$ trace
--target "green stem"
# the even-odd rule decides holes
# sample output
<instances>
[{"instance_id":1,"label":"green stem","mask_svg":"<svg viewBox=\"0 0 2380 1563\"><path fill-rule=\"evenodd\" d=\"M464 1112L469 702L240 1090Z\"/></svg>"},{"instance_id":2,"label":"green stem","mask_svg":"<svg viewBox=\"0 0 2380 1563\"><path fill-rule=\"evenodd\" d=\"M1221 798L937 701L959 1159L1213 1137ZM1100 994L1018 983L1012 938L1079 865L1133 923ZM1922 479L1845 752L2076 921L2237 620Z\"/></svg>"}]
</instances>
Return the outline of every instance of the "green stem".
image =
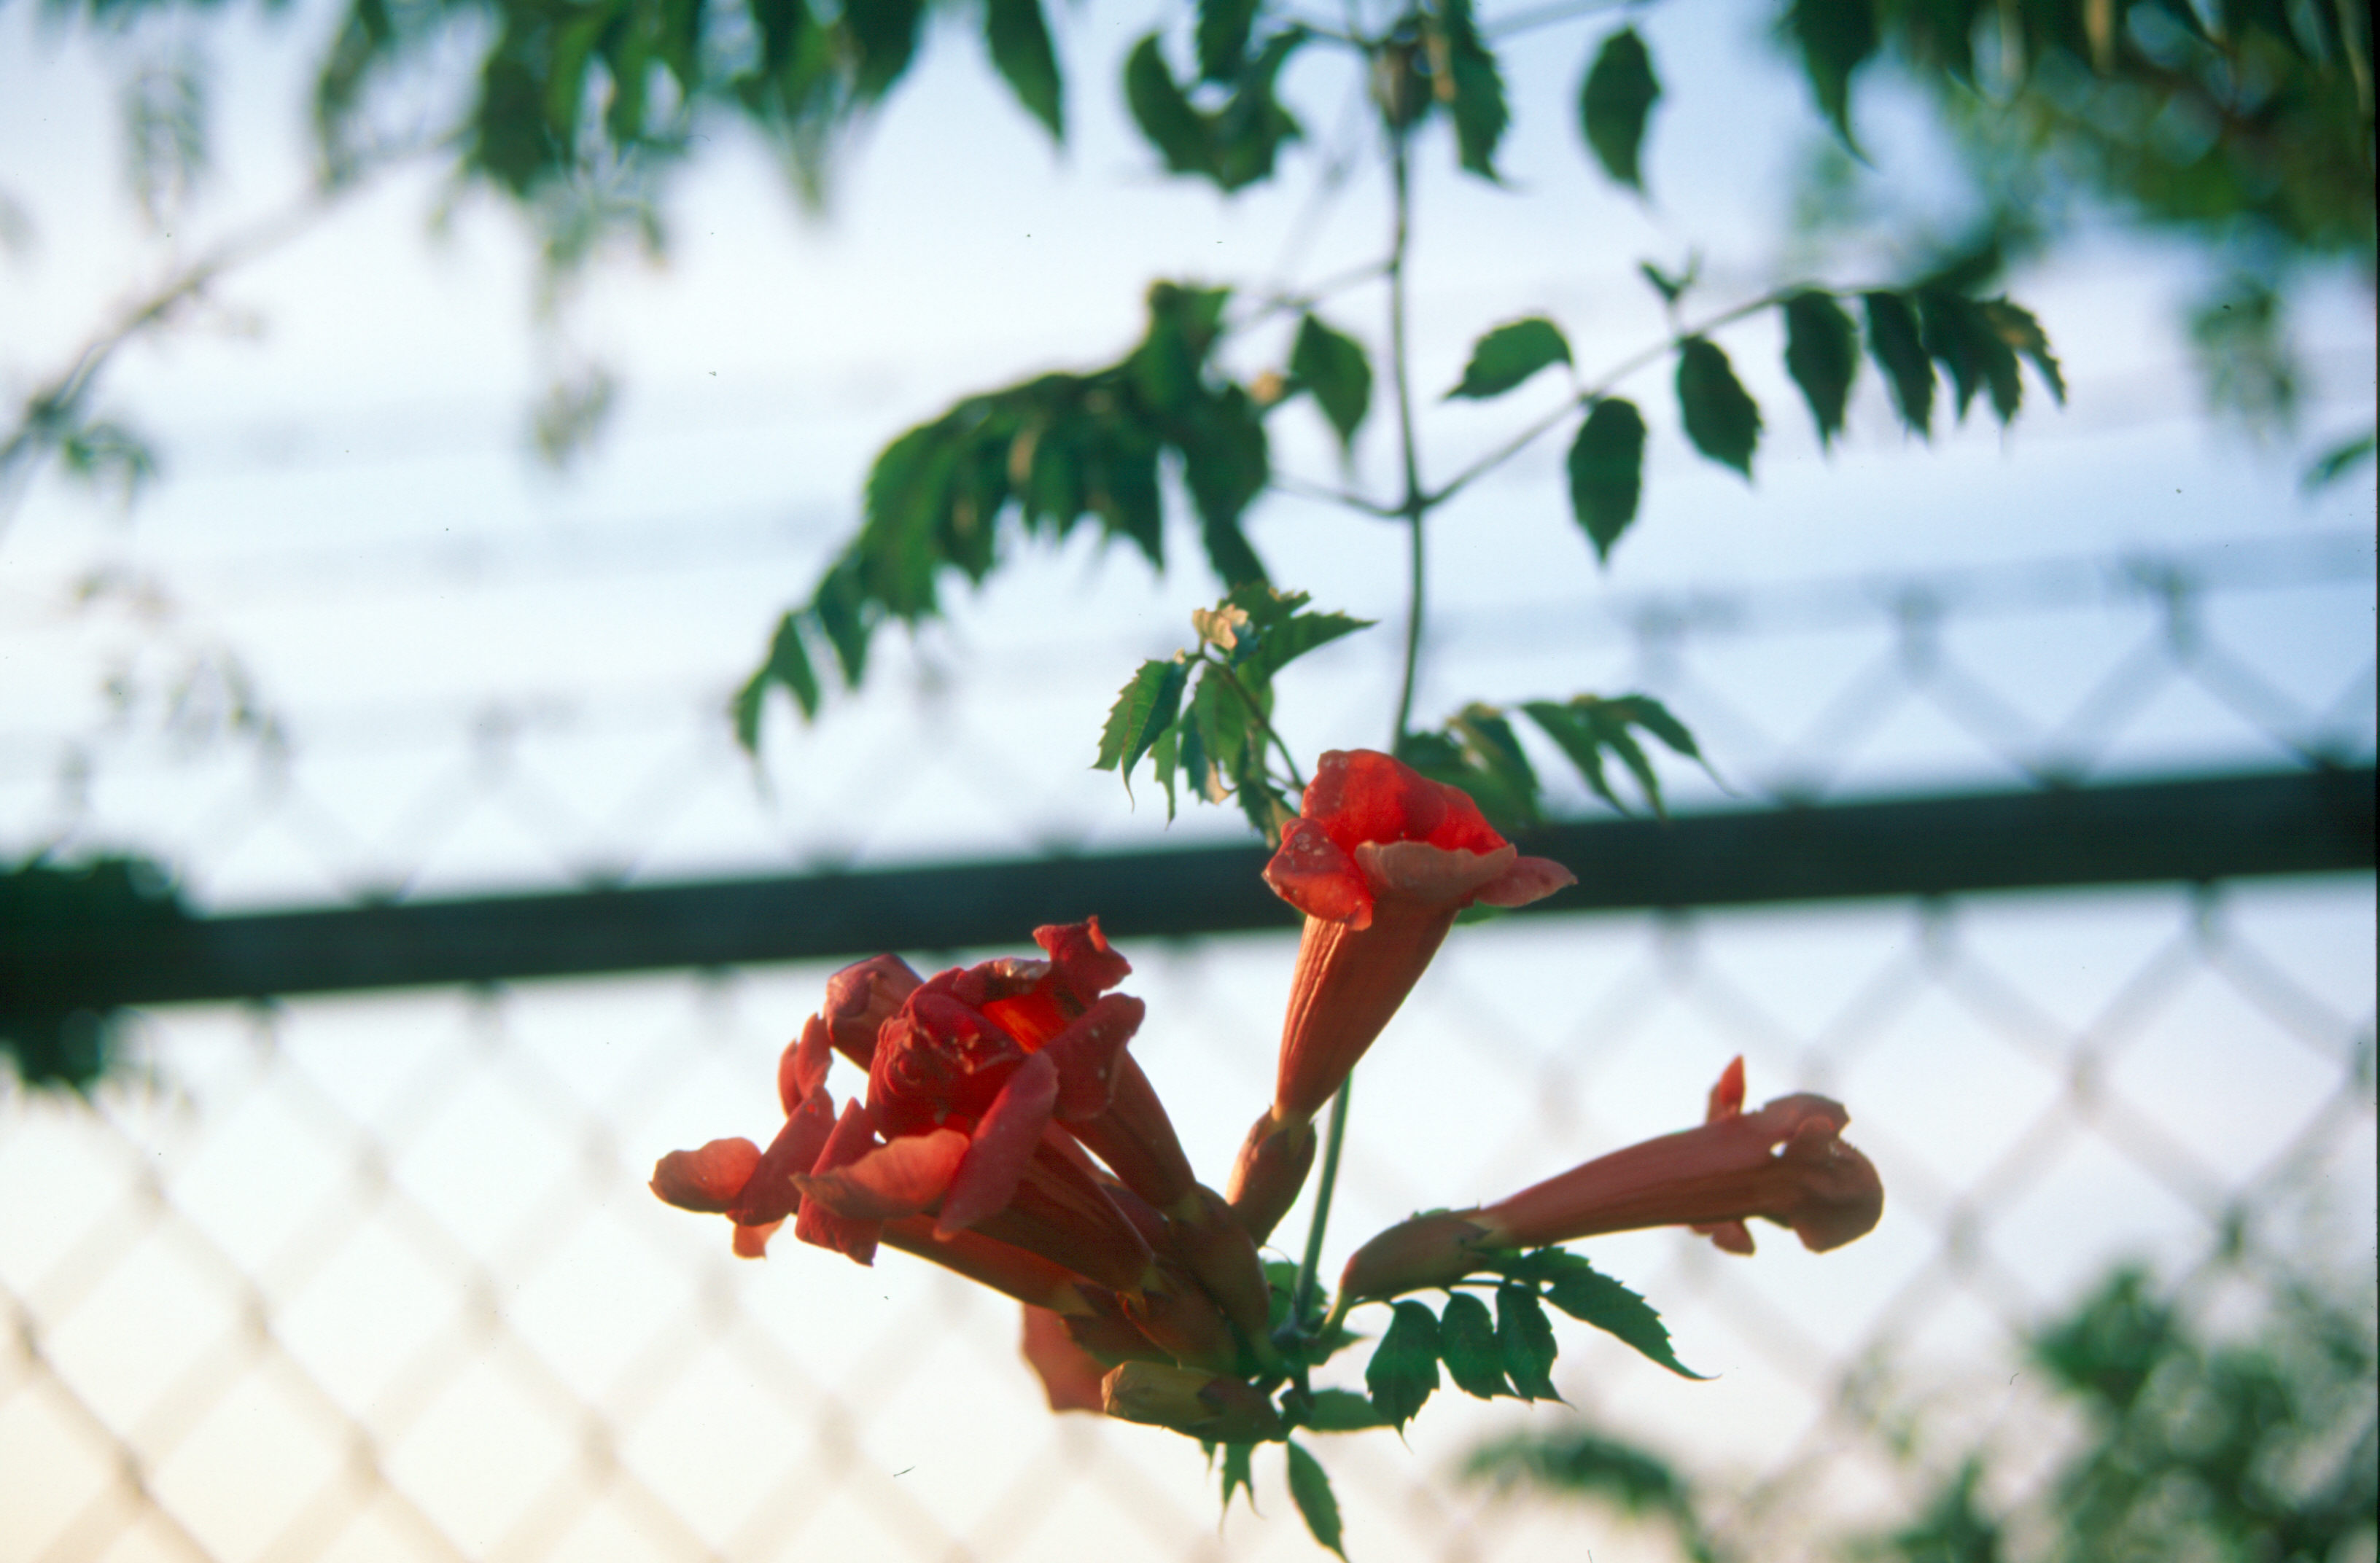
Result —
<instances>
[{"instance_id":1,"label":"green stem","mask_svg":"<svg viewBox=\"0 0 2380 1563\"><path fill-rule=\"evenodd\" d=\"M1402 129L1390 128L1393 202L1392 246L1386 269L1390 294L1390 330L1391 371L1397 407L1405 496L1397 513L1405 519L1409 531L1409 605L1401 687L1391 737L1391 751L1401 747L1409 730L1425 615L1424 522L1432 503L1422 489L1409 376L1405 273L1411 211L1410 170L1407 141Z\"/></svg>"},{"instance_id":2,"label":"green stem","mask_svg":"<svg viewBox=\"0 0 2380 1563\"><path fill-rule=\"evenodd\" d=\"M1290 1320L1302 1333L1314 1302L1324 1240L1344 1136L1353 1073L1342 1084L1333 1099L1322 1155L1322 1165L1316 1203L1291 1308Z\"/></svg>"},{"instance_id":3,"label":"green stem","mask_svg":"<svg viewBox=\"0 0 2380 1563\"><path fill-rule=\"evenodd\" d=\"M1243 702L1259 729L1281 756L1295 792L1302 794L1305 784L1292 750L1269 722L1260 704L1230 667L1215 657L1202 652L1202 657Z\"/></svg>"}]
</instances>

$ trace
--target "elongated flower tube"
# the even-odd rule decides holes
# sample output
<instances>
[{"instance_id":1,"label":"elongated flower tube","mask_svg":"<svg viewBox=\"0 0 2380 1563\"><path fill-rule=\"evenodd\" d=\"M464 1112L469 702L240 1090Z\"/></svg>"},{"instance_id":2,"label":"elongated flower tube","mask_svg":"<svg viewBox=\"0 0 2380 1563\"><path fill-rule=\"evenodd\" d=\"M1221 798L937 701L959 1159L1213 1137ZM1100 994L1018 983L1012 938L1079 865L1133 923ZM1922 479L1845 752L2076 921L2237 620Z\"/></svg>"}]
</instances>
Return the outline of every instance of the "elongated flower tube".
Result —
<instances>
[{"instance_id":1,"label":"elongated flower tube","mask_svg":"<svg viewBox=\"0 0 2380 1563\"><path fill-rule=\"evenodd\" d=\"M1488 825L1466 793L1427 779L1387 754L1360 750L1327 752L1264 876L1276 893L1306 915L1284 1023L1273 1104L1252 1128L1233 1171L1229 1202L1243 1225L1260 1242L1293 1204L1313 1157L1312 1122L1409 994L1462 910L1478 901L1507 908L1529 903L1575 881L1569 871L1548 858L1524 857Z\"/></svg>"},{"instance_id":2,"label":"elongated flower tube","mask_svg":"<svg viewBox=\"0 0 2380 1563\"><path fill-rule=\"evenodd\" d=\"M1740 1058L1720 1079L1706 1125L1650 1140L1597 1158L1483 1208L1429 1213L1391 1228L1366 1242L1349 1261L1340 1289L1343 1300L1382 1299L1426 1287L1447 1285L1479 1267L1480 1251L1530 1248L1614 1232L1670 1225L1694 1226L1731 1252L1749 1254L1753 1245L1744 1222L1755 1216L1791 1228L1812 1252L1830 1251L1871 1231L1881 1218L1884 1190L1871 1162L1840 1137L1850 1118L1841 1105L1814 1094L1784 1097L1750 1114L1742 1111L1742 1076Z\"/></svg>"}]
</instances>

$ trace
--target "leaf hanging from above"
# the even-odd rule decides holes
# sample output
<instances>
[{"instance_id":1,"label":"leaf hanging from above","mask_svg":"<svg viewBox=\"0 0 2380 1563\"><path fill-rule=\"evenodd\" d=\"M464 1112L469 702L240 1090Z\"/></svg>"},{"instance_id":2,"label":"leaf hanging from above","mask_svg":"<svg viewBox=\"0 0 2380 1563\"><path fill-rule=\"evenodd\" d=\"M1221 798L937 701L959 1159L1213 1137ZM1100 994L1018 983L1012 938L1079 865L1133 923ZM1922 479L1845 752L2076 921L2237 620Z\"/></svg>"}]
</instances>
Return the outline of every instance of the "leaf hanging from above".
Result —
<instances>
[{"instance_id":1,"label":"leaf hanging from above","mask_svg":"<svg viewBox=\"0 0 2380 1563\"><path fill-rule=\"evenodd\" d=\"M1253 24L1259 6L1259 0L1197 0L1196 39L1201 79L1211 82L1227 83L1236 77L1245 63Z\"/></svg>"},{"instance_id":2,"label":"leaf hanging from above","mask_svg":"<svg viewBox=\"0 0 2380 1563\"><path fill-rule=\"evenodd\" d=\"M1441 12L1427 26L1437 95L1448 104L1455 129L1459 163L1463 169L1491 181L1498 181L1493 157L1511 120L1500 67L1477 30L1472 0L1441 0Z\"/></svg>"},{"instance_id":3,"label":"leaf hanging from above","mask_svg":"<svg viewBox=\"0 0 2380 1563\"><path fill-rule=\"evenodd\" d=\"M1852 73L1876 54L1879 42L1875 0L1794 0L1786 25L1802 52L1805 72L1818 103L1845 146L1857 154L1858 149L1850 126L1850 88Z\"/></svg>"},{"instance_id":4,"label":"leaf hanging from above","mask_svg":"<svg viewBox=\"0 0 2380 1563\"><path fill-rule=\"evenodd\" d=\"M1145 661L1118 695L1106 721L1092 769L1118 769L1129 793L1131 772L1139 760L1177 719L1189 672L1187 660L1180 658Z\"/></svg>"},{"instance_id":5,"label":"leaf hanging from above","mask_svg":"<svg viewBox=\"0 0 2380 1563\"><path fill-rule=\"evenodd\" d=\"M1842 430L1850 390L1858 368L1858 335L1855 324L1828 294L1804 290L1789 297L1782 306L1787 335L1785 360L1788 371L1804 395L1825 447Z\"/></svg>"},{"instance_id":6,"label":"leaf hanging from above","mask_svg":"<svg viewBox=\"0 0 2380 1563\"><path fill-rule=\"evenodd\" d=\"M1635 518L1639 505L1646 428L1634 405L1621 398L1599 398L1583 423L1566 461L1573 515L1595 546L1599 562L1607 562L1619 539Z\"/></svg>"},{"instance_id":7,"label":"leaf hanging from above","mask_svg":"<svg viewBox=\"0 0 2380 1563\"><path fill-rule=\"evenodd\" d=\"M1199 109L1174 78L1164 58L1158 33L1143 38L1127 59L1125 73L1126 102L1144 136L1160 151L1171 172L1206 177L1228 193L1270 176L1281 146L1302 136L1301 127L1275 97L1275 81L1287 60L1311 36L1301 27L1291 27L1270 36L1257 53L1235 71L1229 98L1212 113Z\"/></svg>"},{"instance_id":8,"label":"leaf hanging from above","mask_svg":"<svg viewBox=\"0 0 2380 1563\"><path fill-rule=\"evenodd\" d=\"M1313 313L1304 315L1290 357L1289 370L1314 394L1315 400L1339 437L1342 451L1351 450L1354 439L1368 410L1373 376L1362 345L1329 326Z\"/></svg>"},{"instance_id":9,"label":"leaf hanging from above","mask_svg":"<svg viewBox=\"0 0 2380 1563\"><path fill-rule=\"evenodd\" d=\"M1706 339L1694 336L1680 344L1677 389L1684 427L1694 446L1706 456L1734 468L1749 479L1752 457L1763 425L1757 406L1736 378L1723 351Z\"/></svg>"},{"instance_id":10,"label":"leaf hanging from above","mask_svg":"<svg viewBox=\"0 0 2380 1563\"><path fill-rule=\"evenodd\" d=\"M1477 340L1461 382L1447 394L1451 398L1485 399L1503 394L1554 363L1571 364L1572 357L1565 337L1552 322L1537 316L1498 326Z\"/></svg>"},{"instance_id":11,"label":"leaf hanging from above","mask_svg":"<svg viewBox=\"0 0 2380 1563\"><path fill-rule=\"evenodd\" d=\"M1041 122L1054 139L1063 141L1064 130L1060 71L1039 0L985 0L985 38L993 64L1023 105Z\"/></svg>"},{"instance_id":12,"label":"leaf hanging from above","mask_svg":"<svg viewBox=\"0 0 2380 1563\"><path fill-rule=\"evenodd\" d=\"M1642 191L1640 151L1650 114L1662 91L1645 43L1632 28L1623 28L1606 39L1583 83L1580 97L1580 120L1585 139L1608 175L1617 182Z\"/></svg>"}]
</instances>

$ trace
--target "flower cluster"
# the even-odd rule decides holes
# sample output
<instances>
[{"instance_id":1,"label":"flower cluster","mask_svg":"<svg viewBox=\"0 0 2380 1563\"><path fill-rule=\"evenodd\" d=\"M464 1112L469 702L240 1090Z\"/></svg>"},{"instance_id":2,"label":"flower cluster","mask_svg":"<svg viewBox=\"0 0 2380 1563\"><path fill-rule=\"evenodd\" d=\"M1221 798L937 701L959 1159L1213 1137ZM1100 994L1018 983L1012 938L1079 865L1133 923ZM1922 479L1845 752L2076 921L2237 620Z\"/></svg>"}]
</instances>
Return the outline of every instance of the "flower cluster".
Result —
<instances>
[{"instance_id":1,"label":"flower cluster","mask_svg":"<svg viewBox=\"0 0 2380 1563\"><path fill-rule=\"evenodd\" d=\"M1352 1396L1311 1389L1306 1371L1334 1350L1345 1309L1491 1273L1572 1312L1597 1318L1577 1278L1585 1264L1548 1246L1609 1232L1669 1224L1694 1226L1730 1253L1750 1254L1749 1218L1786 1224L1813 1250L1835 1248L1875 1227L1883 1195L1874 1167L1840 1138L1849 1115L1826 1097L1790 1095L1747 1113L1740 1059L1712 1090L1706 1124L1605 1155L1489 1206L1420 1215L1364 1242L1348 1263L1329 1317L1289 1315L1257 1252L1297 1196L1316 1156L1315 1121L1410 992L1463 907L1525 905L1573 881L1559 864L1523 855L1487 824L1470 798L1380 753L1327 753L1265 874L1275 891L1305 915L1271 1102L1247 1134L1222 1195L1198 1182L1155 1088L1129 1049L1146 1007L1116 988L1131 973L1095 919L1035 930L1043 958L997 960L925 978L887 954L840 971L777 1070L784 1123L766 1148L735 1137L662 1157L651 1186L670 1205L729 1217L736 1254L756 1258L789 1218L795 1239L868 1264L887 1245L940 1264L1025 1304L1024 1348L1055 1410L1094 1410L1232 1445L1283 1438L1295 1424L1345 1424ZM1410 1345L1391 1328L1368 1375L1377 1421L1402 1421L1416 1403L1380 1361ZM837 1107L826 1083L837 1053L866 1073L866 1089Z\"/></svg>"}]
</instances>

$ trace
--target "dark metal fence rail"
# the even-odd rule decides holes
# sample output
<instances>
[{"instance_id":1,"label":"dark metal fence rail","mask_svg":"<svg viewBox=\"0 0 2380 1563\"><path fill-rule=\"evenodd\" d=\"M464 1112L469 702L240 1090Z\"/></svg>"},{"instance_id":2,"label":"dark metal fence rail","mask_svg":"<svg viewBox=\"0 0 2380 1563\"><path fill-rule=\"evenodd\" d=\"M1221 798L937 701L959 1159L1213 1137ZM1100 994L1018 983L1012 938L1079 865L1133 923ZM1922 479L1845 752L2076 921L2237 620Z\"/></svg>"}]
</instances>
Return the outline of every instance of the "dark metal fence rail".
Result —
<instances>
[{"instance_id":1,"label":"dark metal fence rail","mask_svg":"<svg viewBox=\"0 0 2380 1563\"><path fill-rule=\"evenodd\" d=\"M1011 942L1033 926L1098 914L1118 938L1178 937L1287 927L1294 919L1260 882L1261 849L1232 847L603 890L571 893L21 930L0 958L0 987L30 1009L55 1011L337 990L853 956L885 949L953 950ZM2370 868L2374 865L2374 772L2362 769L2141 784L1575 823L1544 830L1527 844L1572 867L1580 883L1544 905L1548 912L1679 907L2134 882L2185 881Z\"/></svg>"}]
</instances>

